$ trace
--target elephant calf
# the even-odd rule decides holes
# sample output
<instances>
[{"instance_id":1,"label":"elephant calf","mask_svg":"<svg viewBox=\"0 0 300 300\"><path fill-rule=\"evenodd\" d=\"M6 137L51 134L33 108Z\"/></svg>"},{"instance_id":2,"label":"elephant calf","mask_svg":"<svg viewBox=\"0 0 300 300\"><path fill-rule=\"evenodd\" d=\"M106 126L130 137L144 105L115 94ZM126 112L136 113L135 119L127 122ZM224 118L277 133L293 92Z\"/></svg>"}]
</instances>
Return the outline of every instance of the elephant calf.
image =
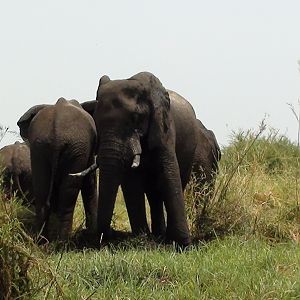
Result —
<instances>
[{"instance_id":1,"label":"elephant calf","mask_svg":"<svg viewBox=\"0 0 300 300\"><path fill-rule=\"evenodd\" d=\"M85 168L94 162L94 149L96 141L96 130L94 122L91 116L83 110L80 104L75 100L68 101L63 98L59 98L55 105L38 105L31 108L19 119L18 124L22 138L29 142L30 148L33 184L33 189L35 198L37 230L42 230L42 234L49 239L58 238L62 240L66 239L72 230L73 213L79 191L81 189L82 196L86 215L86 227L90 230L94 230L96 221L97 201L96 194L95 173L88 174L84 179L68 176L69 173L77 172ZM50 226L49 219L50 214L54 214L58 222L57 226Z\"/></svg>"},{"instance_id":2,"label":"elephant calf","mask_svg":"<svg viewBox=\"0 0 300 300\"><path fill-rule=\"evenodd\" d=\"M18 197L26 201L28 204L33 202L32 183L32 179L30 157L30 152L29 147L24 143L17 142L13 143L15 144L8 145L0 149L0 169L2 176L2 183L5 199L11 199L14 194Z\"/></svg>"}]
</instances>

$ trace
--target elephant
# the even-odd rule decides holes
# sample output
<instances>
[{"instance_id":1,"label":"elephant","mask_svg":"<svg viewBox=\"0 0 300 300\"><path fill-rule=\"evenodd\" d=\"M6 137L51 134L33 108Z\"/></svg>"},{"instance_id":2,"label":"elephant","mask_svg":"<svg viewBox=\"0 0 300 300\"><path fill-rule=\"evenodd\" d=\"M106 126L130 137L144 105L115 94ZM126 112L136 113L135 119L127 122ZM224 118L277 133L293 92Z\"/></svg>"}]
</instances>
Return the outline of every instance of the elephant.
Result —
<instances>
[{"instance_id":1,"label":"elephant","mask_svg":"<svg viewBox=\"0 0 300 300\"><path fill-rule=\"evenodd\" d=\"M215 176L218 171L218 163L221 158L221 151L214 133L212 130L207 129L199 119L197 119L197 128L196 130L197 144L194 157L193 168L197 182L201 189L205 184L209 187L212 188L214 181Z\"/></svg>"},{"instance_id":2,"label":"elephant","mask_svg":"<svg viewBox=\"0 0 300 300\"><path fill-rule=\"evenodd\" d=\"M36 222L37 230L41 231L42 235L49 240L56 239L65 240L69 237L72 227L74 209L79 191L81 191L85 212L87 230L91 232L96 229L97 208L96 173L89 173L85 178L75 178L68 176L68 173L77 172L85 168L94 162L95 147L97 140L97 134L95 124L92 117L82 108L78 101L74 100L69 101L60 97L54 105L43 104L34 106L22 115L17 124L20 129L20 133L23 139L29 143L31 159L33 190L35 198L36 216ZM56 225L51 224L49 217L55 216Z\"/></svg>"},{"instance_id":3,"label":"elephant","mask_svg":"<svg viewBox=\"0 0 300 300\"><path fill-rule=\"evenodd\" d=\"M33 204L32 177L30 155L29 147L25 143L21 143L17 141L13 144L7 145L0 149L0 169L2 173L2 184L4 193L4 197L8 200L11 199L14 194L19 198L23 200L27 204Z\"/></svg>"},{"instance_id":4,"label":"elephant","mask_svg":"<svg viewBox=\"0 0 300 300\"><path fill-rule=\"evenodd\" d=\"M132 231L135 235L141 232L149 233L145 209L145 194L149 202L151 217L151 230L153 235L159 237L165 237L166 241L175 241L176 245L184 247L191 243L191 239L186 216L183 191L190 177L193 164L194 153L197 145L197 120L194 110L189 102L174 91L165 89L159 79L149 72L141 72L128 79L120 80L112 80L106 75L100 78L96 100L82 103L82 107L92 115L96 124L98 140L96 165L100 168L98 208L98 236L105 238L110 236L110 226L118 187L121 185ZM163 206L165 206L167 217L167 225L165 221ZM90 169L94 169L95 164Z\"/></svg>"}]
</instances>

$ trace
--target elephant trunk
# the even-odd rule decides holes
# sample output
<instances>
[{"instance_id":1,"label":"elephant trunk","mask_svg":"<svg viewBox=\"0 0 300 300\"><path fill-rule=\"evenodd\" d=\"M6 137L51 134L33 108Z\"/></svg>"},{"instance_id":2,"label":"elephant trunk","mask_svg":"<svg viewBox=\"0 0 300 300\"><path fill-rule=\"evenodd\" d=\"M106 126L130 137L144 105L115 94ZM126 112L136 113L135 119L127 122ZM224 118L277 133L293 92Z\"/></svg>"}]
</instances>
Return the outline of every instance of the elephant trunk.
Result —
<instances>
[{"instance_id":1,"label":"elephant trunk","mask_svg":"<svg viewBox=\"0 0 300 300\"><path fill-rule=\"evenodd\" d=\"M119 185L121 184L122 174L124 164L122 160L123 155L123 151L114 144L102 144L99 150L97 158L98 164L100 169L99 184L98 214L98 231L100 240L103 238L109 238L110 234L110 226L112 218L113 212L114 207Z\"/></svg>"},{"instance_id":2,"label":"elephant trunk","mask_svg":"<svg viewBox=\"0 0 300 300\"><path fill-rule=\"evenodd\" d=\"M131 168L135 168L139 167L140 163L140 157L142 152L141 147L139 136L136 132L129 140L129 151L133 157L132 161ZM99 167L98 163L95 162L94 164L90 166L86 169L80 172L76 173L70 173L69 176L76 177L84 177L90 173L94 171ZM99 154L100 156L101 158L101 154Z\"/></svg>"},{"instance_id":3,"label":"elephant trunk","mask_svg":"<svg viewBox=\"0 0 300 300\"><path fill-rule=\"evenodd\" d=\"M120 140L114 139L101 140L97 158L97 163L100 169L99 188L98 217L98 230L100 239L103 238L109 237L110 233L110 226L114 207L119 185L121 184L124 171L127 167L137 168L140 164L141 146L139 137L137 133L134 133L129 140L129 142L125 143Z\"/></svg>"},{"instance_id":4,"label":"elephant trunk","mask_svg":"<svg viewBox=\"0 0 300 300\"><path fill-rule=\"evenodd\" d=\"M121 181L117 170L113 170L111 169L108 173L108 169L101 169L100 173L99 184L99 191L98 214L98 231L100 239L105 238L109 238L110 234L110 228L114 207L119 185Z\"/></svg>"}]
</instances>

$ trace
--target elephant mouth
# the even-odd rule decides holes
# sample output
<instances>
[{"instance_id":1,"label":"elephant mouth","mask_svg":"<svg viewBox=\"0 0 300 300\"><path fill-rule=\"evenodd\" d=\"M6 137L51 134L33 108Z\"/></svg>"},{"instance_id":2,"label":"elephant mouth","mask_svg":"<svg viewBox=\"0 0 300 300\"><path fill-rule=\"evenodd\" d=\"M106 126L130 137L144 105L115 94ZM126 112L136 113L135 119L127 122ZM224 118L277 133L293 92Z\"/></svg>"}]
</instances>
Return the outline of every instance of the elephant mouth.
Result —
<instances>
[{"instance_id":1,"label":"elephant mouth","mask_svg":"<svg viewBox=\"0 0 300 300\"><path fill-rule=\"evenodd\" d=\"M76 173L70 173L69 176L76 177L84 177L90 173L95 171L98 167L99 168L98 164L96 162L90 166L86 169L80 172ZM136 154L133 159L133 161L131 167L133 169L135 169L139 167L140 163L140 154Z\"/></svg>"},{"instance_id":2,"label":"elephant mouth","mask_svg":"<svg viewBox=\"0 0 300 300\"><path fill-rule=\"evenodd\" d=\"M124 155L123 151L115 151L120 147L114 147L112 142L102 145L101 149L99 152L99 160L89 167L81 172L69 174L70 176L77 177L83 177L94 171L101 166L101 162L105 164L106 159L111 162L112 158L120 162L123 167L126 163L124 159L119 159ZM141 148L141 144L139 136L136 131L129 140L128 148L128 152L131 153L132 157L128 162L132 169L136 169L140 166L142 149Z\"/></svg>"}]
</instances>

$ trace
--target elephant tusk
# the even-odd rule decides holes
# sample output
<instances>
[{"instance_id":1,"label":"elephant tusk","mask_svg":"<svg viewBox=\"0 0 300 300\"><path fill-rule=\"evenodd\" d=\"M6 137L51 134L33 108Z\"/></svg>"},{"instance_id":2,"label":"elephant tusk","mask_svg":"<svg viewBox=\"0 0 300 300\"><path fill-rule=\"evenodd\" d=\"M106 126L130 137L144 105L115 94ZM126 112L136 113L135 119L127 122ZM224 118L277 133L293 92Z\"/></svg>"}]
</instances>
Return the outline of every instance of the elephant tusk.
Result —
<instances>
[{"instance_id":1,"label":"elephant tusk","mask_svg":"<svg viewBox=\"0 0 300 300\"><path fill-rule=\"evenodd\" d=\"M131 168L137 168L140 164L140 154L136 154L134 157L133 162Z\"/></svg>"},{"instance_id":2,"label":"elephant tusk","mask_svg":"<svg viewBox=\"0 0 300 300\"><path fill-rule=\"evenodd\" d=\"M95 163L83 171L82 172L74 173L70 173L69 176L78 177L83 177L87 175L91 172L92 172L97 169L98 165L97 167L97 163Z\"/></svg>"}]
</instances>

